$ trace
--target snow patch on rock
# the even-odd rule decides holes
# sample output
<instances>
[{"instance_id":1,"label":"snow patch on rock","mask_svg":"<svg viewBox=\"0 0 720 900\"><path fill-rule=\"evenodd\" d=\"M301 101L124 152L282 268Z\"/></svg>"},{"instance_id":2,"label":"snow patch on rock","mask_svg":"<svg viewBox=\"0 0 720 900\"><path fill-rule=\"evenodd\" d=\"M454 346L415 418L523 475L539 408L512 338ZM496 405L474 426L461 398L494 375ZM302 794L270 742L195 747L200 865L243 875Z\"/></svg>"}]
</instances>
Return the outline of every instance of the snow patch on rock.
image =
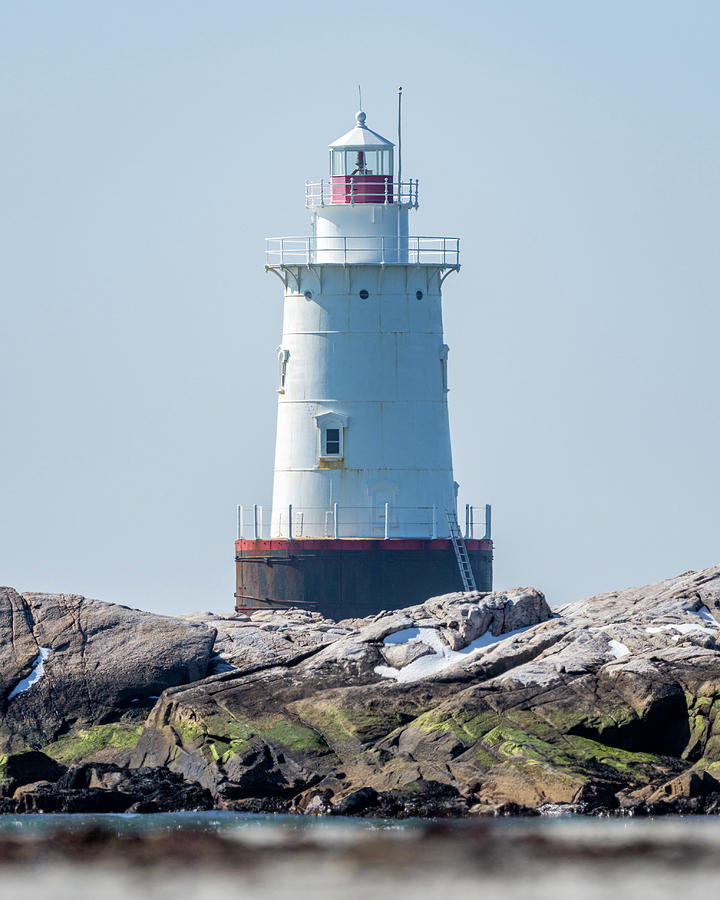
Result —
<instances>
[{"instance_id":1,"label":"snow patch on rock","mask_svg":"<svg viewBox=\"0 0 720 900\"><path fill-rule=\"evenodd\" d=\"M696 633L714 634L716 630L690 623L673 623L660 626L646 626L645 631L650 634L654 634L676 630L678 634L675 639L681 635Z\"/></svg>"},{"instance_id":2,"label":"snow patch on rock","mask_svg":"<svg viewBox=\"0 0 720 900\"><path fill-rule=\"evenodd\" d=\"M610 651L615 658L619 659L631 653L627 646L616 640L610 638L609 643Z\"/></svg>"},{"instance_id":3,"label":"snow patch on rock","mask_svg":"<svg viewBox=\"0 0 720 900\"><path fill-rule=\"evenodd\" d=\"M433 675L458 662L468 662L470 657L478 651L511 637L527 631L534 626L530 625L495 636L489 630L468 644L465 648L455 651L448 646L436 629L426 628L414 628L404 629L385 638L384 643L420 642L425 644L436 652L419 658L399 669L388 666L378 666L374 668L375 673L385 678L390 678L403 683L411 682Z\"/></svg>"},{"instance_id":4,"label":"snow patch on rock","mask_svg":"<svg viewBox=\"0 0 720 900\"><path fill-rule=\"evenodd\" d=\"M41 647L38 655L33 665L33 669L29 675L18 683L8 696L8 701L26 691L44 676L44 663L47 659L49 655L50 649Z\"/></svg>"},{"instance_id":5,"label":"snow patch on rock","mask_svg":"<svg viewBox=\"0 0 720 900\"><path fill-rule=\"evenodd\" d=\"M403 629L388 635L382 642L387 645L392 644L394 645L411 642L415 642L419 638L421 629L417 627L412 627L410 628ZM427 631L428 629L422 629Z\"/></svg>"},{"instance_id":6,"label":"snow patch on rock","mask_svg":"<svg viewBox=\"0 0 720 900\"><path fill-rule=\"evenodd\" d=\"M717 628L720 628L720 622L713 616L711 612L707 606L703 605L696 611L693 614L708 622L713 625Z\"/></svg>"}]
</instances>

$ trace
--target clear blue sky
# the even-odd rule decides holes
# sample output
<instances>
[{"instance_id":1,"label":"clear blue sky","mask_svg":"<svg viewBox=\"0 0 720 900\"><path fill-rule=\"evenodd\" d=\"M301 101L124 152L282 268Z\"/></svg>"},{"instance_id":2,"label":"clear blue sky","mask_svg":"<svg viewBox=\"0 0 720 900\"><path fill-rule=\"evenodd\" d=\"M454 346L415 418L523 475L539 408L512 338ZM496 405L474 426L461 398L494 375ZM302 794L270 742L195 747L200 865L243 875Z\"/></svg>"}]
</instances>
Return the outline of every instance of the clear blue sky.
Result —
<instances>
[{"instance_id":1,"label":"clear blue sky","mask_svg":"<svg viewBox=\"0 0 720 900\"><path fill-rule=\"evenodd\" d=\"M263 237L307 232L302 183L326 175L328 143L352 126L359 81L370 127L394 139L396 86L404 85L404 174L420 179L422 205L412 224L414 233L461 236L464 268L445 282L446 341L450 346L451 423L460 500L494 504L497 587L535 584L552 604L720 562L719 267L720 3L598 0L252 4L232 2L6 2L0 6L0 330L2 349L0 472L0 581L20 589L75 592L164 612L232 609L235 504L270 501L275 415L276 351L281 329L281 285L263 271Z\"/></svg>"}]
</instances>

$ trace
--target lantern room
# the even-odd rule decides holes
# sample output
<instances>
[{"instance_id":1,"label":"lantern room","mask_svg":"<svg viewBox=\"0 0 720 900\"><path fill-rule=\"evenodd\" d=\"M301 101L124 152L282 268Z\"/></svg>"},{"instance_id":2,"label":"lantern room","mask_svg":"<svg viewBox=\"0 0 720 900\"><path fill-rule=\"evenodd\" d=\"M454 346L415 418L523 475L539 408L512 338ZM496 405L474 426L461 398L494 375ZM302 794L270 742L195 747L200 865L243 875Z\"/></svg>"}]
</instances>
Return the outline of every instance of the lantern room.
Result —
<instances>
[{"instance_id":1,"label":"lantern room","mask_svg":"<svg viewBox=\"0 0 720 900\"><path fill-rule=\"evenodd\" d=\"M365 113L361 111L356 114L356 126L330 145L331 204L393 204L394 144L367 127Z\"/></svg>"}]
</instances>

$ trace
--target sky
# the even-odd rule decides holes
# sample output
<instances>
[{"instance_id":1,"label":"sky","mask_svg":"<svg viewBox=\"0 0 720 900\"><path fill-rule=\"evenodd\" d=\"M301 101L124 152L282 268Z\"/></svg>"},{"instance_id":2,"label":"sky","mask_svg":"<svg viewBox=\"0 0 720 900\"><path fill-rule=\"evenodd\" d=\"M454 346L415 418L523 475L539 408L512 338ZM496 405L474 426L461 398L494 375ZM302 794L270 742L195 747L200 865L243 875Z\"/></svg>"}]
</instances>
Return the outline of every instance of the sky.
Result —
<instances>
[{"instance_id":1,"label":"sky","mask_svg":"<svg viewBox=\"0 0 720 900\"><path fill-rule=\"evenodd\" d=\"M324 2L251 4L221 1L5 2L0 5L0 335L2 349L0 471L0 582L24 591L72 592L169 614L193 610L232 611L236 504L271 503L276 398L276 349L281 334L282 286L263 270L264 237L308 233L303 182L327 175L327 144L352 127L360 82L368 126L394 140L396 89L403 85L403 174L420 180L420 209L412 214L411 233L461 237L462 269L444 284L445 339L450 347L449 394L454 463L462 503L493 504L496 588L535 585L555 604L720 563L719 164L720 3L691 0L495 0L334 4Z\"/></svg>"}]
</instances>

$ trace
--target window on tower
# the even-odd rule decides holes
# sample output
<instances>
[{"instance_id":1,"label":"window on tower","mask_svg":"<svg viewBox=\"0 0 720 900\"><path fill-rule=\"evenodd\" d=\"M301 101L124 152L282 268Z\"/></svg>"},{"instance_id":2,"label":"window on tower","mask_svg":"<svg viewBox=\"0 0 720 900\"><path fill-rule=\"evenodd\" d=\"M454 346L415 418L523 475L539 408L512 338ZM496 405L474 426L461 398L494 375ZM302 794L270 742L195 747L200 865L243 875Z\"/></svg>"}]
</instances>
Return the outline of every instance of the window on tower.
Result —
<instances>
[{"instance_id":1,"label":"window on tower","mask_svg":"<svg viewBox=\"0 0 720 900\"><path fill-rule=\"evenodd\" d=\"M314 416L314 420L318 430L317 456L319 464L324 460L341 460L344 456L348 421L348 417L341 413L328 411Z\"/></svg>"},{"instance_id":2,"label":"window on tower","mask_svg":"<svg viewBox=\"0 0 720 900\"><path fill-rule=\"evenodd\" d=\"M336 427L330 427L325 429L325 456L340 456L340 429Z\"/></svg>"}]
</instances>

